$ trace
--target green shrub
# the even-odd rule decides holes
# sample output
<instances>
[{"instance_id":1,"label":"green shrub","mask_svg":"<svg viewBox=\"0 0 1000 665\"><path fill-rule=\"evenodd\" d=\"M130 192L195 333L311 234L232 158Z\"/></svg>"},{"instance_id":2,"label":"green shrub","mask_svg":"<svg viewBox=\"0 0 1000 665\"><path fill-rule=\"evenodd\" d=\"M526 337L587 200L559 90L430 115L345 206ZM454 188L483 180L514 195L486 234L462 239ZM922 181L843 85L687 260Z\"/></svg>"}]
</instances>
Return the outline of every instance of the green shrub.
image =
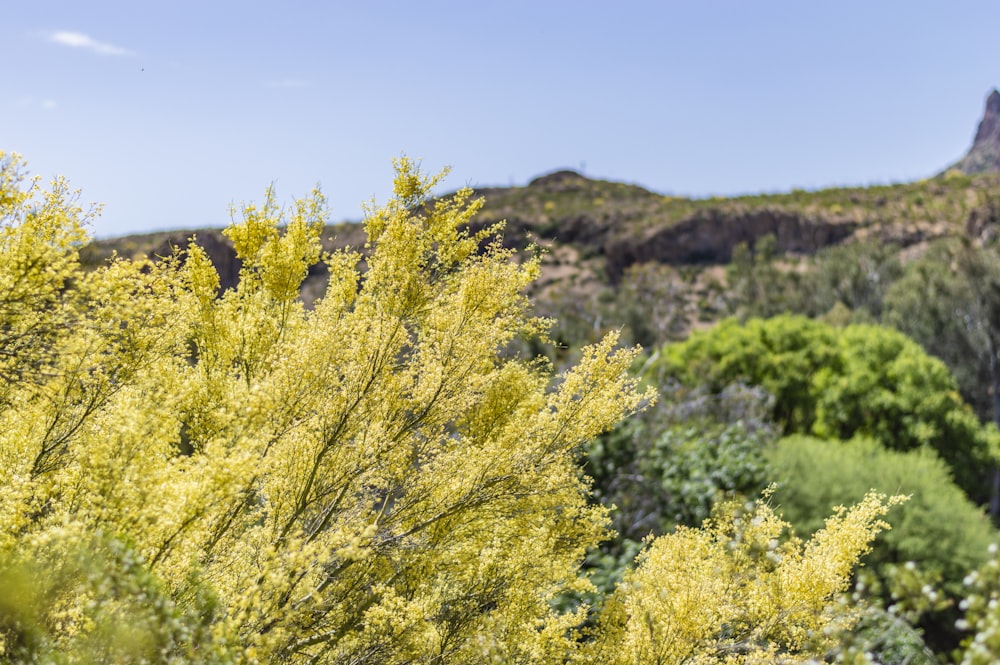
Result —
<instances>
[{"instance_id":1,"label":"green shrub","mask_svg":"<svg viewBox=\"0 0 1000 665\"><path fill-rule=\"evenodd\" d=\"M871 436L893 450L934 449L947 464L959 485L976 501L985 501L989 490L983 470L994 462L998 434L993 426L983 426L960 396L955 379L943 363L927 354L918 344L896 330L874 325L850 325L843 329L800 316L781 316L768 319L752 319L743 324L730 318L714 328L692 335L686 342L667 347L653 372L662 380L671 376L687 385L702 385L714 392L735 381L761 386L775 396L772 416L786 434L811 434L826 438L848 439L857 435Z\"/></svg>"},{"instance_id":2,"label":"green shrub","mask_svg":"<svg viewBox=\"0 0 1000 665\"><path fill-rule=\"evenodd\" d=\"M946 587L957 593L964 576L984 560L989 545L997 535L984 513L972 503L952 481L947 466L931 451L925 449L906 452L888 451L872 439L858 438L847 441L825 440L797 435L783 438L764 452L780 485L774 497L786 519L802 534L811 533L822 526L824 517L835 505L849 505L871 489L909 494L911 499L891 513L889 520L894 527L878 541L868 559L869 565L915 561L924 571L941 574Z\"/></svg>"},{"instance_id":3,"label":"green shrub","mask_svg":"<svg viewBox=\"0 0 1000 665\"><path fill-rule=\"evenodd\" d=\"M644 413L627 420L590 443L585 461L587 473L594 478L593 499L611 508L612 526L617 536L588 555L587 566L591 579L598 588L610 593L640 548L641 541L650 534L661 535L680 525L698 527L709 516L720 495L757 496L770 477L763 450L775 440L775 429L768 419L770 396L760 388L733 384L717 394L671 385L661 391L660 400Z\"/></svg>"},{"instance_id":4,"label":"green shrub","mask_svg":"<svg viewBox=\"0 0 1000 665\"><path fill-rule=\"evenodd\" d=\"M678 525L699 526L709 515L720 494L757 495L767 482L769 475L762 450L775 439L774 428L766 418L771 398L762 389L733 384L716 395L673 385L662 391L660 401L645 413L628 420L590 444L585 469L595 479L594 496L607 506L615 506L612 525L622 538L638 541L650 533L660 535Z\"/></svg>"},{"instance_id":5,"label":"green shrub","mask_svg":"<svg viewBox=\"0 0 1000 665\"><path fill-rule=\"evenodd\" d=\"M702 386L716 393L736 382L760 386L774 397L772 418L787 432L809 432L815 420L815 401L811 387L812 378L818 367L837 366L840 361L835 329L821 322L798 316L780 316L769 319L753 318L744 323L732 318L723 321L711 329L694 333L685 342L666 346L653 372L662 383L673 378L688 386Z\"/></svg>"},{"instance_id":6,"label":"green shrub","mask_svg":"<svg viewBox=\"0 0 1000 665\"><path fill-rule=\"evenodd\" d=\"M989 546L998 537L983 511L975 506L952 481L947 467L930 449L902 452L887 450L871 439L859 438L848 441L824 440L798 435L784 438L765 452L779 487L773 498L782 514L802 536L812 533L823 525L823 513L838 505L848 505L871 489L909 494L911 499L891 512L887 519L893 528L877 541L866 559L868 592L895 613L908 612L925 633L928 644L940 653L958 646L956 601L964 595L963 578L986 559Z\"/></svg>"}]
</instances>

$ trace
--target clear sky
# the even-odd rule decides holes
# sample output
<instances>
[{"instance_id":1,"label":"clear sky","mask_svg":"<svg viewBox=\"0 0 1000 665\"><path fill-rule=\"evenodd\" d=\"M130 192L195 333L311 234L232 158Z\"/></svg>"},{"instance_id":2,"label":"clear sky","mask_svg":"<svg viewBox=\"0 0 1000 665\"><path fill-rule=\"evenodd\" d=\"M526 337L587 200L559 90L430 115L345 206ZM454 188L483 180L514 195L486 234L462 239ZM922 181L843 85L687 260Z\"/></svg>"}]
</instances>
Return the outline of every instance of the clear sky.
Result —
<instances>
[{"instance_id":1,"label":"clear sky","mask_svg":"<svg viewBox=\"0 0 1000 665\"><path fill-rule=\"evenodd\" d=\"M320 183L330 202L333 221L361 218L361 203L389 195L393 156L420 157L426 170L454 167L445 186L523 184L540 174L568 166L592 176L641 184L658 192L701 196L915 180L932 174L959 158L970 145L987 93L1000 82L997 42L1000 2L800 1L455 1L201 2L3 0L0 4L6 53L0 98L0 150L21 152L39 176L62 174L83 191L82 201L105 204L94 230L98 237L158 229L226 225L231 204L260 199L271 182L284 202Z\"/></svg>"}]
</instances>

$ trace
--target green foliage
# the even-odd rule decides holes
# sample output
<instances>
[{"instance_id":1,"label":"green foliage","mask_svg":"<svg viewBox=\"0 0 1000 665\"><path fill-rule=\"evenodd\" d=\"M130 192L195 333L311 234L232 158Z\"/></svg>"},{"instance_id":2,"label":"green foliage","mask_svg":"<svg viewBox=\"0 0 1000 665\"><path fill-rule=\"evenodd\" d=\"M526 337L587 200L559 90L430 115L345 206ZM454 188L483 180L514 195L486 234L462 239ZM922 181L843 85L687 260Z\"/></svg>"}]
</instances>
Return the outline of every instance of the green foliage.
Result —
<instances>
[{"instance_id":1,"label":"green foliage","mask_svg":"<svg viewBox=\"0 0 1000 665\"><path fill-rule=\"evenodd\" d=\"M691 288L673 267L657 263L645 263L631 266L625 271L607 318L624 324L634 343L648 347L679 339L690 326L686 310L688 293Z\"/></svg>"},{"instance_id":2,"label":"green foliage","mask_svg":"<svg viewBox=\"0 0 1000 665\"><path fill-rule=\"evenodd\" d=\"M907 264L905 275L891 287L887 294L885 321L911 336L952 368L964 396L974 407L982 419L1000 422L1000 407L997 400L1000 387L1000 260L996 247L978 247L969 243L943 241L931 245L923 256Z\"/></svg>"},{"instance_id":3,"label":"green foliage","mask_svg":"<svg viewBox=\"0 0 1000 665\"><path fill-rule=\"evenodd\" d=\"M996 433L994 429L982 427L975 415L960 397L954 378L942 362L928 355L919 345L895 330L871 325L853 325L839 331L837 338L841 361L837 366L817 367L811 388L816 401L816 419L812 431L821 437L848 439L856 434L872 436L890 449L909 450L924 447L935 449L952 468L958 482L978 499L986 498L982 489L976 486L984 478L980 469L994 451Z\"/></svg>"},{"instance_id":4,"label":"green foliage","mask_svg":"<svg viewBox=\"0 0 1000 665\"><path fill-rule=\"evenodd\" d=\"M891 285L902 276L904 268L899 258L899 247L882 243L853 242L849 244L832 246L818 252L810 269L800 276L801 293L799 297L801 303L795 311L815 317L826 314L838 307L843 307L850 311L853 320L859 322L876 322L881 319L887 292Z\"/></svg>"},{"instance_id":5,"label":"green foliage","mask_svg":"<svg viewBox=\"0 0 1000 665\"><path fill-rule=\"evenodd\" d=\"M873 436L889 449L908 450L924 447L937 451L949 466L959 485L977 501L984 501L988 495L983 469L994 460L997 442L996 429L982 426L960 396L954 379L942 363L926 354L919 345L895 330L877 326L857 325L840 328L802 317L782 316L769 319L752 319L743 324L730 319L709 330L693 334L687 341L667 347L656 371L661 377L673 376L688 385L704 385L715 392L735 380L762 386L775 397L773 416L786 433L801 433L844 439L859 435Z\"/></svg>"},{"instance_id":6,"label":"green foliage","mask_svg":"<svg viewBox=\"0 0 1000 665\"><path fill-rule=\"evenodd\" d=\"M766 486L768 474L764 458L764 449L774 439L774 431L767 417L771 398L762 390L736 384L727 387L717 395L673 385L663 390L657 403L642 414L626 421L589 444L585 467L594 480L593 496L605 505L617 508L612 513L612 526L622 539L638 541L650 534L663 534L678 525L697 526L707 519L720 496L737 494L754 497Z\"/></svg>"},{"instance_id":7,"label":"green foliage","mask_svg":"<svg viewBox=\"0 0 1000 665\"><path fill-rule=\"evenodd\" d=\"M777 266L778 252L776 237L772 234L767 234L756 241L752 248L746 243L740 243L734 247L731 261L727 268L727 281L729 289L726 295L730 311L743 317L752 316L765 318L775 316L797 308L797 293L799 289L799 277L797 273Z\"/></svg>"},{"instance_id":8,"label":"green foliage","mask_svg":"<svg viewBox=\"0 0 1000 665\"><path fill-rule=\"evenodd\" d=\"M672 377L689 386L704 386L714 393L735 382L761 386L774 397L773 418L785 432L811 430L816 418L816 404L811 389L813 376L818 368L837 365L840 359L836 346L836 330L822 323L801 317L781 316L770 319L750 319L744 325L735 319L727 319L708 330L694 333L682 343L669 345L663 349L662 359L653 368L653 376L664 381Z\"/></svg>"},{"instance_id":9,"label":"green foliage","mask_svg":"<svg viewBox=\"0 0 1000 665\"><path fill-rule=\"evenodd\" d=\"M758 240L752 252L744 243L735 249L728 270L729 290L726 295L730 312L744 317L771 317L786 313L802 314L815 318L840 310L847 310L847 322L878 322L883 314L888 289L903 275L904 267L899 258L899 248L892 244L857 242L823 248L810 260L803 259L792 263L777 252L774 236L766 236Z\"/></svg>"},{"instance_id":10,"label":"green foliage","mask_svg":"<svg viewBox=\"0 0 1000 665\"><path fill-rule=\"evenodd\" d=\"M771 398L762 390L736 384L715 395L673 384L662 390L656 403L641 414L627 420L588 444L584 470L594 479L593 499L611 509L611 526L616 535L587 556L588 574L599 590L611 593L640 550L640 542L649 536L667 533L679 525L697 527L708 517L721 497L755 496L766 486L769 474L762 450L774 440L774 429L767 418Z\"/></svg>"}]
</instances>

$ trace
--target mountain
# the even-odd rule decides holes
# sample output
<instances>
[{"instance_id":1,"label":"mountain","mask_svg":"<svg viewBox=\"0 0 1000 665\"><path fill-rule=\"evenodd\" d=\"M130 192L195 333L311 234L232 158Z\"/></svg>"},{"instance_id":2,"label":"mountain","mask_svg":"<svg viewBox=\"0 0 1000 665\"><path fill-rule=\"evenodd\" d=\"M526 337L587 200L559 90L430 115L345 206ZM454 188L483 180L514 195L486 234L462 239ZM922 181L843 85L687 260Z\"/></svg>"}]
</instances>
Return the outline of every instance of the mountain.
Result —
<instances>
[{"instance_id":1,"label":"mountain","mask_svg":"<svg viewBox=\"0 0 1000 665\"><path fill-rule=\"evenodd\" d=\"M645 340L681 337L689 330L709 324L732 310L726 269L741 244L752 252L762 238L774 237L766 250L805 267L816 253L834 245L891 246L911 257L939 238L969 236L980 239L1000 237L1000 174L967 174L952 169L940 177L912 183L732 197L693 198L663 195L633 184L588 178L576 172L562 170L536 178L525 186L479 189L487 203L474 222L478 228L505 219L504 243L511 247L539 246L543 251L542 272L531 293L540 314L557 318L567 329L563 338L567 345L611 324L647 325L652 310L656 329ZM222 290L236 285L241 267L230 242L217 228L96 240L80 251L83 263L97 267L115 253L124 257L168 255L174 246L183 248L193 234L218 268ZM325 251L348 246L363 248L365 237L361 224L328 226L323 237ZM322 295L326 281L326 266L313 266L302 290L307 305ZM997 126L984 121L982 132L988 134ZM621 308L630 301L637 311L630 314Z\"/></svg>"},{"instance_id":2,"label":"mountain","mask_svg":"<svg viewBox=\"0 0 1000 665\"><path fill-rule=\"evenodd\" d=\"M966 155L951 167L969 174L993 172L1000 172L1000 93L995 88L987 98L984 114L980 123L972 146Z\"/></svg>"},{"instance_id":3,"label":"mountain","mask_svg":"<svg viewBox=\"0 0 1000 665\"><path fill-rule=\"evenodd\" d=\"M631 299L655 304L671 297L683 311L676 334L713 321L727 311L727 266L742 245L752 253L761 238L772 238L765 251L805 267L811 256L833 245L890 246L912 257L936 239L968 236L982 241L1000 237L1000 92L993 90L969 154L938 177L911 183L731 197L694 198L661 194L633 184L589 178L575 171L561 170L536 178L524 186L477 189L487 202L474 223L479 228L505 219L504 243L521 249L533 244L543 249L542 275L531 291L540 313L568 321L577 316L579 327L607 325L623 314L603 305ZM80 252L84 263L97 267L115 253L127 257L167 255L194 235L212 258L219 272L222 290L236 285L241 267L230 242L217 228L96 240ZM324 250L364 246L365 238L361 224L347 223L328 227L323 237ZM325 264L313 267L302 290L307 305L323 293L326 280Z\"/></svg>"},{"instance_id":4,"label":"mountain","mask_svg":"<svg viewBox=\"0 0 1000 665\"><path fill-rule=\"evenodd\" d=\"M1000 178L990 173L971 175L952 172L943 177L912 183L732 197L693 198L662 195L632 184L588 178L574 171L558 171L535 179L524 187L482 188L476 192L487 201L476 222L481 226L506 219L505 244L518 248L534 242L546 249L545 265L549 277L561 281L564 277L617 285L631 265L654 262L676 266L727 265L735 247L743 242L752 248L763 235L774 235L778 252L807 256L829 245L853 242L890 243L905 247L970 230L980 234L1000 222L994 201L1000 201ZM165 232L94 241L81 254L85 263L99 265L114 252L126 257L167 255L172 245L183 248L194 234L219 268L223 289L234 285L240 268L231 244L217 228L192 231ZM330 226L324 234L324 249L364 245L364 233L359 223ZM321 265L314 270L317 277L325 272ZM1000 110L1000 93L994 97Z\"/></svg>"}]
</instances>

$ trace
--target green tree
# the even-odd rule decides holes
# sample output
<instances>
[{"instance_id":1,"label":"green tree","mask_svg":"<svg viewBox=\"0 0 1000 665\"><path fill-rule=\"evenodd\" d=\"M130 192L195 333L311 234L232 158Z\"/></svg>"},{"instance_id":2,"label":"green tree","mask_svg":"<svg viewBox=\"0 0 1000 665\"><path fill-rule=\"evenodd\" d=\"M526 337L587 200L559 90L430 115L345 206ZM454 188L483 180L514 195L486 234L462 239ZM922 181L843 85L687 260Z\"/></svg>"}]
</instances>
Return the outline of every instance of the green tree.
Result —
<instances>
[{"instance_id":1,"label":"green tree","mask_svg":"<svg viewBox=\"0 0 1000 665\"><path fill-rule=\"evenodd\" d=\"M647 347L678 339L690 326L687 310L687 302L693 285L686 283L676 269L659 263L643 263L630 266L623 275L608 318L623 322L635 343Z\"/></svg>"},{"instance_id":2,"label":"green tree","mask_svg":"<svg viewBox=\"0 0 1000 665\"><path fill-rule=\"evenodd\" d=\"M923 255L906 265L905 275L889 289L884 320L921 343L931 353L945 361L955 374L966 398L984 420L994 420L992 381L990 375L991 338L989 293L991 289L989 271L996 257L969 244L941 241L931 245Z\"/></svg>"},{"instance_id":3,"label":"green tree","mask_svg":"<svg viewBox=\"0 0 1000 665\"><path fill-rule=\"evenodd\" d=\"M774 397L772 418L785 431L809 431L815 422L815 401L811 391L812 378L817 368L838 365L841 361L836 346L836 330L826 324L798 316L780 316L770 319L754 318L742 323L735 319L726 319L709 330L696 332L683 342L664 347L659 360L651 369L651 374L658 382L665 382L673 378L688 386L704 386L714 393L735 382L761 386Z\"/></svg>"},{"instance_id":4,"label":"green tree","mask_svg":"<svg viewBox=\"0 0 1000 665\"><path fill-rule=\"evenodd\" d=\"M752 317L770 317L789 312L800 311L798 274L780 267L776 236L768 234L761 237L751 246L746 243L739 243L734 247L731 261L727 269L728 296L730 312L743 318Z\"/></svg>"},{"instance_id":5,"label":"green tree","mask_svg":"<svg viewBox=\"0 0 1000 665\"><path fill-rule=\"evenodd\" d=\"M828 438L847 439L857 435L873 436L889 449L908 450L925 447L935 450L949 466L959 485L976 501L986 502L990 492L984 469L993 464L997 453L997 430L992 426L984 427L960 397L955 380L942 362L927 355L918 344L893 329L861 324L840 328L802 317L782 316L769 319L752 319L743 324L730 319L709 330L693 334L686 342L666 347L656 371L660 377L674 377L688 385L704 385L715 392L736 380L763 387L775 397L773 416L785 433L813 434Z\"/></svg>"},{"instance_id":6,"label":"green tree","mask_svg":"<svg viewBox=\"0 0 1000 665\"><path fill-rule=\"evenodd\" d=\"M995 247L982 247L967 242L939 242L932 246L924 256L907 266L905 275L888 291L886 321L916 339L931 353L945 361L954 371L962 393L982 418L1000 426L1000 255ZM993 469L990 509L995 520L1000 516L1000 470Z\"/></svg>"},{"instance_id":7,"label":"green tree","mask_svg":"<svg viewBox=\"0 0 1000 665\"><path fill-rule=\"evenodd\" d=\"M826 248L818 252L810 269L800 275L801 303L799 312L814 317L826 314L838 307L845 308L851 312L853 320L860 322L879 322L882 316L888 289L902 276L904 268L899 258L899 247L878 243L855 242Z\"/></svg>"}]
</instances>

